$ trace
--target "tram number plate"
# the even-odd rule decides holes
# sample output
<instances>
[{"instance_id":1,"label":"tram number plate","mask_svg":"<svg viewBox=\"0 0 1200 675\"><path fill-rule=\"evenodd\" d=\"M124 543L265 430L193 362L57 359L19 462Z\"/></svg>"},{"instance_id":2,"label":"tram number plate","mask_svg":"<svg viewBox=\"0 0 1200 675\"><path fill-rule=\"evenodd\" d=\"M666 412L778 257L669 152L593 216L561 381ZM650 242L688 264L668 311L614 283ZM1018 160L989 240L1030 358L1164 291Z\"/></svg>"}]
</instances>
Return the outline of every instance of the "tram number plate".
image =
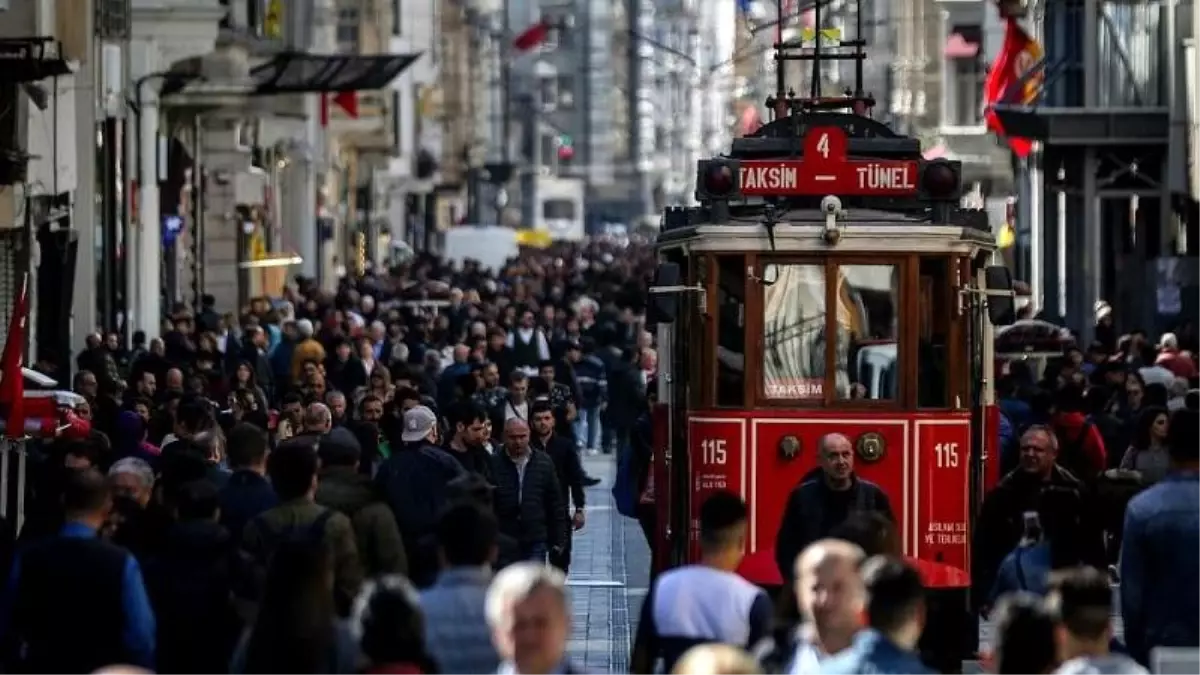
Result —
<instances>
[{"instance_id":1,"label":"tram number plate","mask_svg":"<svg viewBox=\"0 0 1200 675\"><path fill-rule=\"evenodd\" d=\"M694 549L698 544L698 520L700 506L716 492L727 491L743 495L744 487L745 454L743 446L746 424L744 420L720 418L692 418L688 423L690 491L689 499L692 524L690 538ZM698 556L699 550L695 549L693 553Z\"/></svg>"},{"instance_id":2,"label":"tram number plate","mask_svg":"<svg viewBox=\"0 0 1200 675\"><path fill-rule=\"evenodd\" d=\"M919 421L917 432L922 457L919 478L915 486L917 501L917 526L913 534L915 540L912 547L923 560L935 560L964 571L969 571L969 503L970 428L967 422L951 423L939 420L930 422Z\"/></svg>"}]
</instances>

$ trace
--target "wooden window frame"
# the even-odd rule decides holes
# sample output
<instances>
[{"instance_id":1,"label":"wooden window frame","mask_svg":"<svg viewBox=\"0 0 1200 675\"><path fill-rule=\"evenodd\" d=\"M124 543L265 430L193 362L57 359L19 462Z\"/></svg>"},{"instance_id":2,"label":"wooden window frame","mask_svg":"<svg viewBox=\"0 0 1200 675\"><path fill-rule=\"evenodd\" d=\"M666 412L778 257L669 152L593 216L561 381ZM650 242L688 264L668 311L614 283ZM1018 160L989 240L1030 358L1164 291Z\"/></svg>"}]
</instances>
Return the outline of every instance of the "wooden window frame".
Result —
<instances>
[{"instance_id":1,"label":"wooden window frame","mask_svg":"<svg viewBox=\"0 0 1200 675\"><path fill-rule=\"evenodd\" d=\"M762 283L748 284L746 302L746 338L745 399L747 407L825 409L834 408L907 410L916 409L916 353L919 324L916 308L919 279L919 260L916 254L881 255L874 253L853 252L843 253L832 252L804 255L746 254L746 263L755 275L762 275L766 264L823 266L825 273L825 335L835 334L837 327L836 297L837 283L830 284L829 279L836 279L836 268L843 265L893 265L899 272L896 309L898 324L897 344L898 370L901 380L896 399L838 399L833 383L835 364L834 343L826 341L823 396L819 399L770 398L766 396L761 367L765 353L763 308L764 304L764 287Z\"/></svg>"}]
</instances>

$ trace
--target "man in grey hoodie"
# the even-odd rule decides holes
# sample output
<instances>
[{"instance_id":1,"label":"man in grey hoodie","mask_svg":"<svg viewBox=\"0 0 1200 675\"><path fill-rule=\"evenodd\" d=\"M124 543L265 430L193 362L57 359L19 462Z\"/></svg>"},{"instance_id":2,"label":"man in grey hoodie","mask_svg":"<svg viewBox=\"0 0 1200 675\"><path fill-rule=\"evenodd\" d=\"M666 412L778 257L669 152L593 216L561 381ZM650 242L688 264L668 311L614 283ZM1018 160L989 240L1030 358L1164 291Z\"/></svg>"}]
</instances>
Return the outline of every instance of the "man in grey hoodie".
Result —
<instances>
[{"instance_id":1,"label":"man in grey hoodie","mask_svg":"<svg viewBox=\"0 0 1200 675\"><path fill-rule=\"evenodd\" d=\"M1049 591L1045 602L1056 623L1055 634L1061 665L1055 672L1067 675L1140 675L1149 672L1131 658L1111 651L1113 632L1112 618L1113 608L1113 594L1107 575L1094 568L1083 566L1051 574Z\"/></svg>"}]
</instances>

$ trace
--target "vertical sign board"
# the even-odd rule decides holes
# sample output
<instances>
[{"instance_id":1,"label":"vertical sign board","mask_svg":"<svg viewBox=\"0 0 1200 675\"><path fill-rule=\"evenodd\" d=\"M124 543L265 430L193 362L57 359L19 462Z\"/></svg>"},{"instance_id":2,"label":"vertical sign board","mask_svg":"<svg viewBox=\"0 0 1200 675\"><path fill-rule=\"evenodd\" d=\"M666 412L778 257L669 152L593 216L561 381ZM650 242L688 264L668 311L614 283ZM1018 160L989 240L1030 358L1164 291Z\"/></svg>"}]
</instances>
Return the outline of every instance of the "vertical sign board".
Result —
<instances>
[{"instance_id":1,"label":"vertical sign board","mask_svg":"<svg viewBox=\"0 0 1200 675\"><path fill-rule=\"evenodd\" d=\"M919 458L915 483L913 487L917 501L916 546L917 557L923 560L937 562L969 572L970 555L969 506L971 451L969 424L965 422L919 421L915 422Z\"/></svg>"},{"instance_id":2,"label":"vertical sign board","mask_svg":"<svg viewBox=\"0 0 1200 675\"><path fill-rule=\"evenodd\" d=\"M701 506L709 496L720 491L729 491L745 497L743 489L745 450L742 446L746 421L738 419L694 418L689 419L689 477L690 481L689 548L691 561L699 560L699 515Z\"/></svg>"}]
</instances>

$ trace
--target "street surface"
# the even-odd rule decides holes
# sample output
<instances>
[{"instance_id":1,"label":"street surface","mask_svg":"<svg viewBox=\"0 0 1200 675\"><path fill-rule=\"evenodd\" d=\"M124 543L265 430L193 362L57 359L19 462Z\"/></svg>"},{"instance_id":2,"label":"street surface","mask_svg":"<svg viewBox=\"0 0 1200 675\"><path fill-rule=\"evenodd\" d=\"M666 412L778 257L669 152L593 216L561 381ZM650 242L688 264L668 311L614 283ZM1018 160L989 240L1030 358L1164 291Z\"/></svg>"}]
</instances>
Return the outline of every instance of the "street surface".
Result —
<instances>
[{"instance_id":1,"label":"street surface","mask_svg":"<svg viewBox=\"0 0 1200 675\"><path fill-rule=\"evenodd\" d=\"M649 586L650 554L640 528L635 520L620 516L616 511L610 489L616 473L615 458L606 455L584 456L582 462L588 474L601 479L601 484L586 489L587 507L587 527L574 535L572 563L567 581L573 605L572 633L568 648L572 661L587 672L602 673L627 673L627 664L642 602ZM980 649L987 650L991 644L992 624L985 620L980 627ZM964 673L983 673L977 661L964 662ZM1123 629L1118 612L1113 615L1118 638L1123 638Z\"/></svg>"}]
</instances>

